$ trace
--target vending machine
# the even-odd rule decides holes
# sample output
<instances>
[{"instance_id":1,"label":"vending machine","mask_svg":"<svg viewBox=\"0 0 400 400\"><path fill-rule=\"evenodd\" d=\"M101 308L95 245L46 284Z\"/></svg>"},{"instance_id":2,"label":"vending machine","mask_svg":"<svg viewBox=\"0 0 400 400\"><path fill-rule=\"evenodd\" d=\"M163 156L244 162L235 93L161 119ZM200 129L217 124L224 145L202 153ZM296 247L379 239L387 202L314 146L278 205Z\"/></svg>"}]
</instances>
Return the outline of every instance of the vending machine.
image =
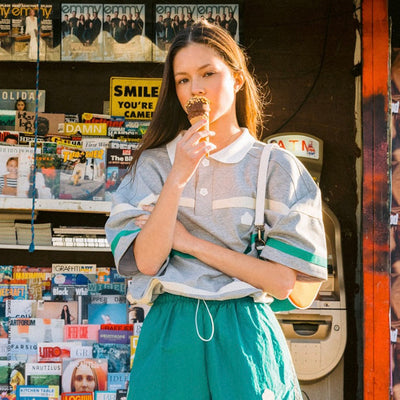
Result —
<instances>
[{"instance_id":1,"label":"vending machine","mask_svg":"<svg viewBox=\"0 0 400 400\"><path fill-rule=\"evenodd\" d=\"M286 338L305 400L343 400L344 363L343 356L346 344L347 332L345 291L343 269L340 226L336 216L323 201L323 217L328 253L328 280L322 284L318 296L311 306L305 310L296 310L276 314ZM323 143L321 139L306 133L290 132L273 135L267 138L266 143L276 143L281 147L291 152L301 160L315 180L319 184L323 160Z\"/></svg>"}]
</instances>

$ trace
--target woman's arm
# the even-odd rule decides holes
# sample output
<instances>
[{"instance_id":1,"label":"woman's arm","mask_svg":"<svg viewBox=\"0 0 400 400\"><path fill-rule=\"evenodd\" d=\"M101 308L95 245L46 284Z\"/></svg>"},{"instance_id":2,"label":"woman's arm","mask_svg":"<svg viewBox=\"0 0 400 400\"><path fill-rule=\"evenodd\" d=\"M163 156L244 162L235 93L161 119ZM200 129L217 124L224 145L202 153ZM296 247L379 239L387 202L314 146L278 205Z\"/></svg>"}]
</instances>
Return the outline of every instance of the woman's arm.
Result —
<instances>
[{"instance_id":1,"label":"woman's arm","mask_svg":"<svg viewBox=\"0 0 400 400\"><path fill-rule=\"evenodd\" d=\"M278 299L284 299L289 296L296 282L296 271L288 267L278 263L260 259L237 252L198 238L190 234L183 226L180 222L177 222L173 246L174 249L193 256L210 266L228 275L239 279L270 294Z\"/></svg>"},{"instance_id":2,"label":"woman's arm","mask_svg":"<svg viewBox=\"0 0 400 400\"><path fill-rule=\"evenodd\" d=\"M208 152L212 151L215 147L212 143L199 140L213 133L205 130L198 131L205 123L205 121L199 121L186 131L182 138L177 144L175 158L173 165L159 196L158 200L154 208L149 206L142 207L146 211L152 211L145 224L142 225L142 229L134 241L133 250L137 266L140 272L147 275L155 275L167 258L172 248L177 217L179 201L183 190L187 183L193 175L201 160Z\"/></svg>"}]
</instances>

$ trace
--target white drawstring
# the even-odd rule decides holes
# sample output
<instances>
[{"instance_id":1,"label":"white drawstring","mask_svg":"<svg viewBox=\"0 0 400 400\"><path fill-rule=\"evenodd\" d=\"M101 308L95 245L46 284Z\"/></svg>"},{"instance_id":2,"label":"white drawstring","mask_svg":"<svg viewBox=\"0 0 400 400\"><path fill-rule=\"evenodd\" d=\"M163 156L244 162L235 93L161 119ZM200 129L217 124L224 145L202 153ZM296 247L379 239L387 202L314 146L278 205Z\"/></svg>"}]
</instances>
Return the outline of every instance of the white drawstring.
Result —
<instances>
[{"instance_id":1,"label":"white drawstring","mask_svg":"<svg viewBox=\"0 0 400 400\"><path fill-rule=\"evenodd\" d=\"M211 324L211 334L209 338L207 339L202 337L199 332L198 323L197 318L198 320L198 312L200 303L200 299L198 299L195 316L195 321L196 331L198 336L202 341L207 342L211 341L214 335L214 323L213 318L211 314L207 304L205 300L203 298L202 300L205 305L210 318Z\"/></svg>"}]
</instances>

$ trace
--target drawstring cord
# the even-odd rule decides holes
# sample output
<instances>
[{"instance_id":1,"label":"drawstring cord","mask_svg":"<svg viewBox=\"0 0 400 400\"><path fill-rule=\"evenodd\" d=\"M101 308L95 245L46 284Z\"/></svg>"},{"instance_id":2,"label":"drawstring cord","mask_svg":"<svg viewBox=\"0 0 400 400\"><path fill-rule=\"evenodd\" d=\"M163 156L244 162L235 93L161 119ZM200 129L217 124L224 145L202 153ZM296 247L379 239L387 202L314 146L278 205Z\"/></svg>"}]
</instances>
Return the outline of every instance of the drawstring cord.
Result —
<instances>
[{"instance_id":1,"label":"drawstring cord","mask_svg":"<svg viewBox=\"0 0 400 400\"><path fill-rule=\"evenodd\" d=\"M196 331L198 336L202 341L207 342L211 341L214 335L214 323L213 318L206 302L203 298L202 301L204 304L207 310L211 323L211 334L209 338L207 339L201 336L199 332L198 323L198 314L200 303L200 299L198 299L195 315L195 323Z\"/></svg>"}]
</instances>

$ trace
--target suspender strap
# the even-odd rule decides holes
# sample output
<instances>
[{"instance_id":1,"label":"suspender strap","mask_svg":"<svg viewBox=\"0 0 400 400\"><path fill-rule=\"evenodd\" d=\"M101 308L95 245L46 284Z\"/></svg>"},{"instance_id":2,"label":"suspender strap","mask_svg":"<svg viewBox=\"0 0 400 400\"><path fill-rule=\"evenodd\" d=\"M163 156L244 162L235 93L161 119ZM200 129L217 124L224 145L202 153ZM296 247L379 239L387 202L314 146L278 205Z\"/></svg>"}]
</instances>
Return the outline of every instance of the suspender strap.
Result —
<instances>
[{"instance_id":1,"label":"suspender strap","mask_svg":"<svg viewBox=\"0 0 400 400\"><path fill-rule=\"evenodd\" d=\"M257 233L256 243L256 247L259 251L265 245L264 236L264 221L265 199L266 188L267 178L267 172L269 161L271 149L273 145L269 144L266 144L263 149L260 160L258 175L257 186L256 200L255 217L255 226Z\"/></svg>"}]
</instances>

